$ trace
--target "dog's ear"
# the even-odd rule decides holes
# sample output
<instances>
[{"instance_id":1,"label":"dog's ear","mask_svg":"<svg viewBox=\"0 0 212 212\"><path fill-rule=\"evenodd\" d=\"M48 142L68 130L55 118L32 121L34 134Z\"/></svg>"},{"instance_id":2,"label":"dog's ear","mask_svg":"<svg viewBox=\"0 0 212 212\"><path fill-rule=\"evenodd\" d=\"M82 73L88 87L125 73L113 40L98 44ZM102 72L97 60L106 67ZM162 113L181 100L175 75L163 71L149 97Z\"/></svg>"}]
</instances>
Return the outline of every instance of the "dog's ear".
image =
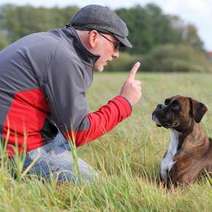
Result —
<instances>
[{"instance_id":1,"label":"dog's ear","mask_svg":"<svg viewBox=\"0 0 212 212\"><path fill-rule=\"evenodd\" d=\"M191 98L190 99L191 109L190 111L193 118L194 116L194 120L198 123L199 123L206 112L207 112L208 108L202 103L195 100Z\"/></svg>"}]
</instances>

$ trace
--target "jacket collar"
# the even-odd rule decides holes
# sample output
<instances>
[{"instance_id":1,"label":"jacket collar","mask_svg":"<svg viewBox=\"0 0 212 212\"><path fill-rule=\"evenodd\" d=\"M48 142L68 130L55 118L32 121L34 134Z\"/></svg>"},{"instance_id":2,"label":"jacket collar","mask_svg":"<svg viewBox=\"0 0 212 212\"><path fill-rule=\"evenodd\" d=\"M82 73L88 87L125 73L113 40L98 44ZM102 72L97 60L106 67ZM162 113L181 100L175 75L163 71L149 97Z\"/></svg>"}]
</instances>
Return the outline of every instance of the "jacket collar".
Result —
<instances>
[{"instance_id":1,"label":"jacket collar","mask_svg":"<svg viewBox=\"0 0 212 212\"><path fill-rule=\"evenodd\" d=\"M82 43L76 31L73 27L69 27L65 28L62 28L63 33L64 32L68 39L73 39L73 45L79 57L85 62L89 65L94 66L95 62L97 61L100 56L92 54Z\"/></svg>"}]
</instances>

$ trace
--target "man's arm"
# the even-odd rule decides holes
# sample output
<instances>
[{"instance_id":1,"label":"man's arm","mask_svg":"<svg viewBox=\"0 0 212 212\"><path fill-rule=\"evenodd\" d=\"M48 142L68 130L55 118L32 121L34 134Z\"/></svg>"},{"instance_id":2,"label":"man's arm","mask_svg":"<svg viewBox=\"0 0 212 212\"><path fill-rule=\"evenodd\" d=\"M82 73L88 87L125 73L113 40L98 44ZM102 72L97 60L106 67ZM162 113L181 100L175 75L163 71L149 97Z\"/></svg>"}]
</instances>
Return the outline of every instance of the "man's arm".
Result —
<instances>
[{"instance_id":1,"label":"man's arm","mask_svg":"<svg viewBox=\"0 0 212 212\"><path fill-rule=\"evenodd\" d=\"M120 122L126 118L130 115L132 110L131 106L128 101L122 96L117 96L112 99L105 105L101 106L97 111L90 113L88 113L85 118L89 123L88 128L87 128L83 130L73 131L69 130L66 134L66 137L70 139L75 142L76 146L79 146L87 143L101 136L112 129Z\"/></svg>"},{"instance_id":2,"label":"man's arm","mask_svg":"<svg viewBox=\"0 0 212 212\"><path fill-rule=\"evenodd\" d=\"M120 122L126 118L131 114L131 104L135 104L129 96L135 91L135 87L133 80L127 80L122 88L120 95L112 99L105 105L101 107L95 112L89 114L85 93L87 88L90 83L92 76L91 70L85 70L85 66L77 61L73 61L73 55L65 54L62 50L58 50L52 63L51 68L48 72L47 81L45 88L45 92L47 96L53 119L63 134L74 142L78 146L89 142L99 137L113 128ZM126 92L127 90L131 92Z\"/></svg>"},{"instance_id":3,"label":"man's arm","mask_svg":"<svg viewBox=\"0 0 212 212\"><path fill-rule=\"evenodd\" d=\"M95 112L88 114L85 118L89 119L89 128L85 130L76 132L70 131L66 134L66 137L71 138L75 143L77 147L81 145L89 142L99 137L112 129L120 122L126 118L131 114L132 109L132 105L136 104L139 99L140 99L141 95L141 82L135 79L136 74L140 66L140 63L136 63L131 70L127 79L124 83L122 87L120 92L120 96L117 96L111 100L105 105Z\"/></svg>"}]
</instances>

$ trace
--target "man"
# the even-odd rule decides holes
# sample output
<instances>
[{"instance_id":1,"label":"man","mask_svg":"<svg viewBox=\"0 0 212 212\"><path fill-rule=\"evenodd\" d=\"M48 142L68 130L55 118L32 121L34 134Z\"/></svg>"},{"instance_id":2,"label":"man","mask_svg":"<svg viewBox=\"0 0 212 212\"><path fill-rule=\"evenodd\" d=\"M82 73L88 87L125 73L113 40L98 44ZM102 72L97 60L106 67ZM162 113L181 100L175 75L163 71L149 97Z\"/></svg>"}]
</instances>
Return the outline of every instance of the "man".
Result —
<instances>
[{"instance_id":1,"label":"man","mask_svg":"<svg viewBox=\"0 0 212 212\"><path fill-rule=\"evenodd\" d=\"M128 30L126 24L113 12L109 8L97 5L89 5L78 11L72 18L70 24L66 28L56 29L48 32L34 33L19 40L0 52L0 118L1 134L4 144L6 143L9 157L13 157L16 151L21 153L26 152L26 158L24 167L31 174L42 176L48 179L52 176L57 177L57 181L76 181L80 178L73 171L74 164L69 143L70 139L77 147L94 140L110 130L131 114L132 106L137 103L141 96L141 82L134 79L140 64L135 64L130 73L119 94L97 110L98 111L89 113L85 95L86 91L92 82L93 70L103 71L105 65L110 61L119 57L119 46L132 47L127 38L128 34ZM84 181L92 181L97 173L87 164L79 158L78 163L80 175Z\"/></svg>"}]
</instances>

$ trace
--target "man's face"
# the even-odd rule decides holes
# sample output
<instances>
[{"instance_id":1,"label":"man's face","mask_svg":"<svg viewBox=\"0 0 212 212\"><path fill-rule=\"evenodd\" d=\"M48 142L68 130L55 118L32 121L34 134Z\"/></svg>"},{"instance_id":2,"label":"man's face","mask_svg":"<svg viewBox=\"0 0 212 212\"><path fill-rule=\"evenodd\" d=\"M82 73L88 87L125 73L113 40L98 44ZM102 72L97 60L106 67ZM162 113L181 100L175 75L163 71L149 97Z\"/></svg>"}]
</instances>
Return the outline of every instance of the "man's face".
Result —
<instances>
[{"instance_id":1,"label":"man's face","mask_svg":"<svg viewBox=\"0 0 212 212\"><path fill-rule=\"evenodd\" d=\"M98 45L96 49L96 54L100 56L98 60L96 61L95 65L95 69L100 72L102 72L107 64L114 59L119 57L119 42L116 38L109 34L105 34L98 32Z\"/></svg>"}]
</instances>

